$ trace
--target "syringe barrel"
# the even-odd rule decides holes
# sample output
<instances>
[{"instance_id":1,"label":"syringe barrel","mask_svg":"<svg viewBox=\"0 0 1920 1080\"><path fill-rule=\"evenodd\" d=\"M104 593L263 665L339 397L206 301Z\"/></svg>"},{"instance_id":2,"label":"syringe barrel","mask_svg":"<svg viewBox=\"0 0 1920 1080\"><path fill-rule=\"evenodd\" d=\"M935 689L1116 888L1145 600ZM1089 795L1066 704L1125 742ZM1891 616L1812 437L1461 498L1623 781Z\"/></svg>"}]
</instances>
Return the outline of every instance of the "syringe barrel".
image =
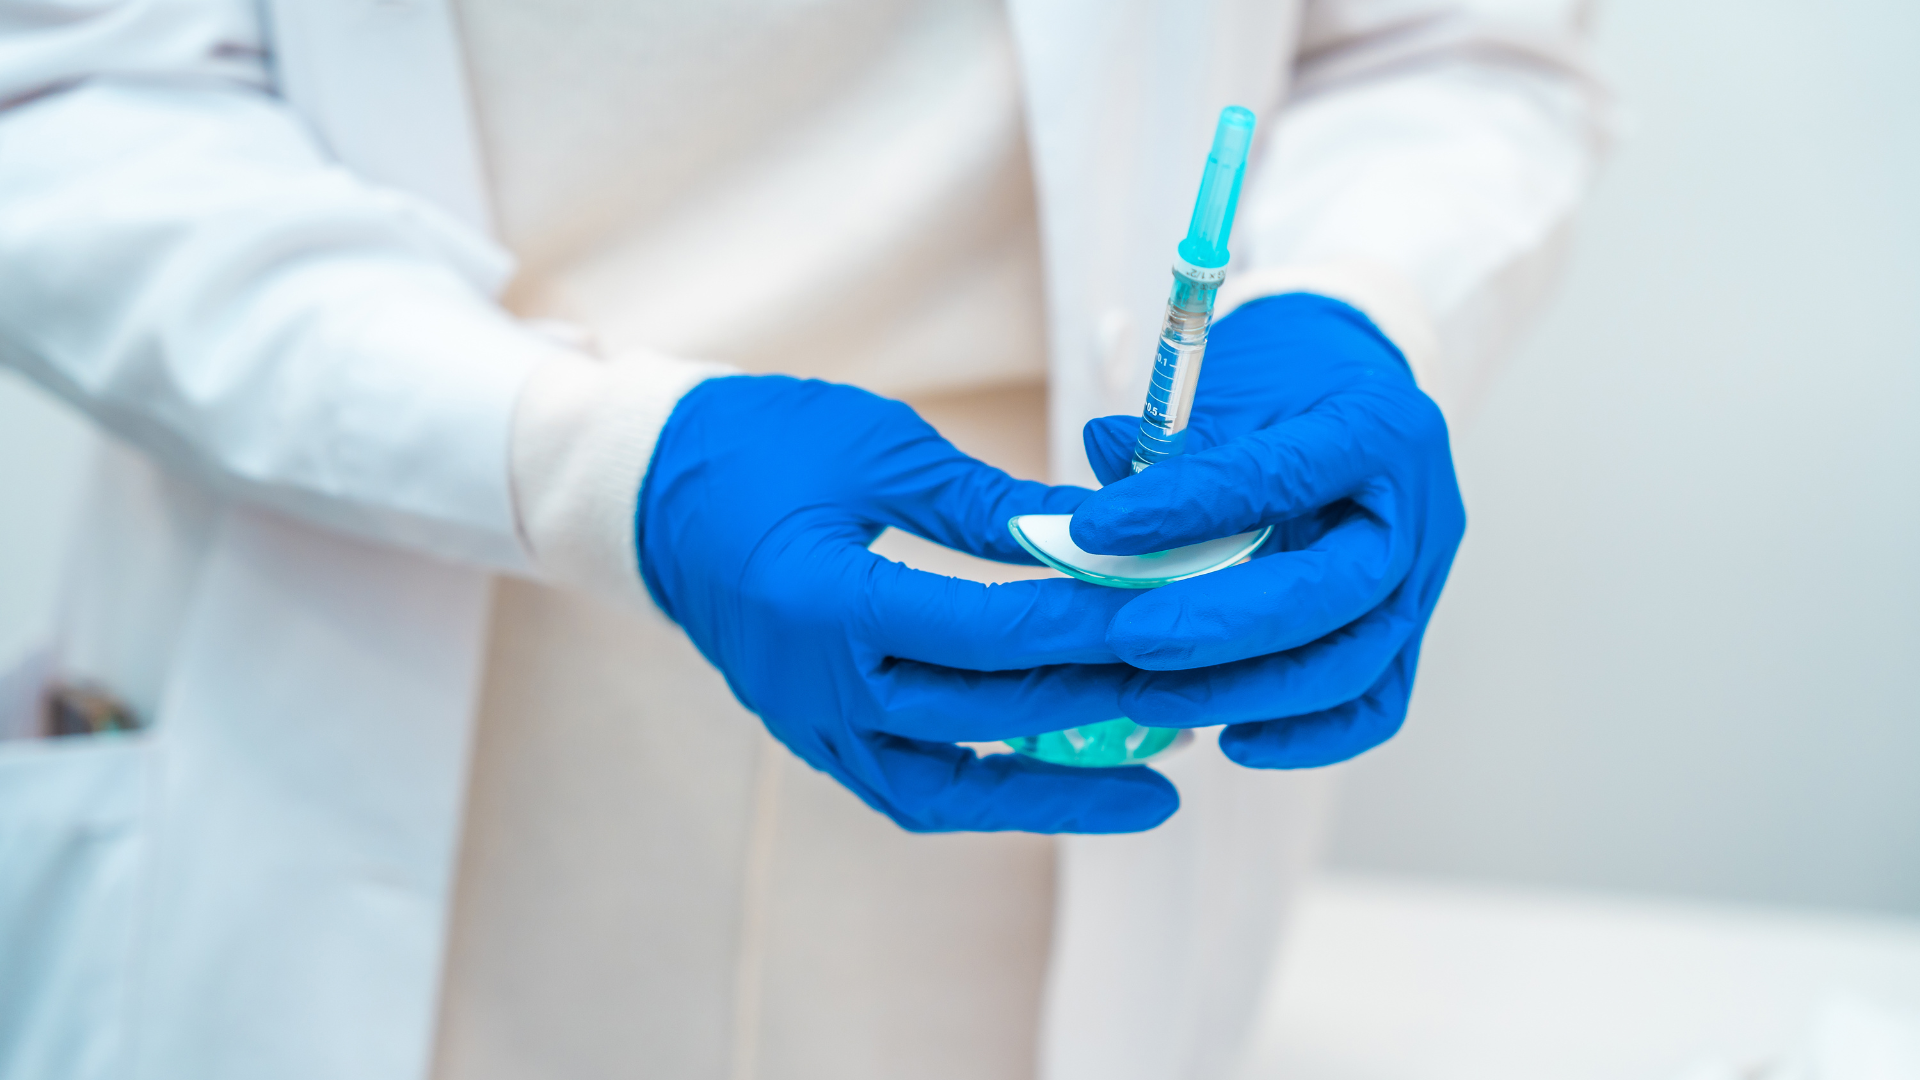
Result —
<instances>
[{"instance_id":1,"label":"syringe barrel","mask_svg":"<svg viewBox=\"0 0 1920 1080\"><path fill-rule=\"evenodd\" d=\"M1163 325L1132 462L1134 472L1184 452L1188 425L1208 335L1216 295L1225 271L1195 267L1182 261L1173 268L1174 283Z\"/></svg>"},{"instance_id":2,"label":"syringe barrel","mask_svg":"<svg viewBox=\"0 0 1920 1080\"><path fill-rule=\"evenodd\" d=\"M1230 256L1228 246L1255 123L1254 115L1244 107L1230 106L1221 111L1186 236L1180 243L1174 271L1174 284L1162 330L1132 463L1134 472L1184 452L1188 424L1218 287L1222 284Z\"/></svg>"}]
</instances>

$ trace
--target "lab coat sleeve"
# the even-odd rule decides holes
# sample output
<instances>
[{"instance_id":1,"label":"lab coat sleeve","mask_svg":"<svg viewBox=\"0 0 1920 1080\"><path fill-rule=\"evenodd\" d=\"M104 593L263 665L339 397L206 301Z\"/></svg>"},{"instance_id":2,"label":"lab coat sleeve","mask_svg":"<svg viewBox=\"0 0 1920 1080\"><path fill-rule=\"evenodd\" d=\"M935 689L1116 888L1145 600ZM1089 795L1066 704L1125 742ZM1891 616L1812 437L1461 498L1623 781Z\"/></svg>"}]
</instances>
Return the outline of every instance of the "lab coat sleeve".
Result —
<instances>
[{"instance_id":1,"label":"lab coat sleeve","mask_svg":"<svg viewBox=\"0 0 1920 1080\"><path fill-rule=\"evenodd\" d=\"M628 516L657 426L694 377L674 361L600 365L523 327L492 300L511 263L490 241L420 199L365 182L334 162L300 117L271 91L264 40L254 4L216 0L24 0L0 18L0 358L161 462L218 490L333 529L465 562L512 570L536 569L540 546L515 515L515 473L537 484L551 472L512 464L517 404L534 371L586 371L603 396L644 403L635 432L597 442L594 467L629 484ZM623 586L639 587L630 553Z\"/></svg>"},{"instance_id":2,"label":"lab coat sleeve","mask_svg":"<svg viewBox=\"0 0 1920 1080\"><path fill-rule=\"evenodd\" d=\"M1592 180L1605 148L1607 98L1583 62L1586 6L1574 0L1477 0L1460 4L1409 0L1308 0L1289 102L1267 136L1248 179L1234 245L1246 257L1222 294L1222 310L1258 296L1304 288L1348 300L1369 313L1406 352L1423 386L1456 421L1472 406L1489 373L1554 278L1572 214Z\"/></svg>"}]
</instances>

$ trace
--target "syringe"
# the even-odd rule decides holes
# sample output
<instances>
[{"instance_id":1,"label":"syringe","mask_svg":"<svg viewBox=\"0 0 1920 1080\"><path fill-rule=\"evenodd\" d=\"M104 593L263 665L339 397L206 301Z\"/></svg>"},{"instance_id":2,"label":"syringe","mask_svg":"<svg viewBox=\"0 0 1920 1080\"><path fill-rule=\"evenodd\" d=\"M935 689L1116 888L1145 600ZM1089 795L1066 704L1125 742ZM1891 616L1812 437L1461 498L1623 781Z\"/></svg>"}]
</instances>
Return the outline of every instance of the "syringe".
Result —
<instances>
[{"instance_id":1,"label":"syringe","mask_svg":"<svg viewBox=\"0 0 1920 1080\"><path fill-rule=\"evenodd\" d=\"M1221 112L1187 235L1179 245L1173 269L1173 284L1132 462L1134 472L1184 452L1188 425L1217 292L1224 279L1229 255L1227 247L1255 124L1254 113L1240 106L1229 106Z\"/></svg>"},{"instance_id":2,"label":"syringe","mask_svg":"<svg viewBox=\"0 0 1920 1080\"><path fill-rule=\"evenodd\" d=\"M1172 290L1132 462L1133 472L1184 452L1190 415L1215 301L1229 257L1227 246L1255 123L1252 112L1234 105L1221 113L1186 238L1179 244ZM1008 527L1021 546L1047 565L1087 582L1121 588L1152 588L1230 567L1250 557L1270 536L1272 526L1145 555L1101 555L1084 551L1071 539L1071 515L1032 515L1011 518ZM1173 750L1183 732L1140 725L1125 716L1100 722L1006 741L1017 752L1059 764L1093 767L1139 764Z\"/></svg>"}]
</instances>

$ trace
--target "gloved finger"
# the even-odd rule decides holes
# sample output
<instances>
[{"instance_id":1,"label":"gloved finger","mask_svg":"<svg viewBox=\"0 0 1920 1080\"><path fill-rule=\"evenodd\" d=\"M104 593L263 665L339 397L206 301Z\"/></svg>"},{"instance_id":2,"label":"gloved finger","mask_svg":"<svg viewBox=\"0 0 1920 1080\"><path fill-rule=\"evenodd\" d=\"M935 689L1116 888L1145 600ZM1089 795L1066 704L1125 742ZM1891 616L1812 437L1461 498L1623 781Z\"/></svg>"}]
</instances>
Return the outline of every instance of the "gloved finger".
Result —
<instances>
[{"instance_id":1,"label":"gloved finger","mask_svg":"<svg viewBox=\"0 0 1920 1080\"><path fill-rule=\"evenodd\" d=\"M897 736L940 742L986 742L1049 732L1109 720L1126 714L1121 702L1132 680L1149 676L1123 664L1068 664L1014 671L980 672L904 660L883 661L867 680L880 708L872 727Z\"/></svg>"},{"instance_id":2,"label":"gloved finger","mask_svg":"<svg viewBox=\"0 0 1920 1080\"><path fill-rule=\"evenodd\" d=\"M1364 395L1343 395L1285 422L1201 451L1165 461L1089 494L1074 512L1070 532L1075 543L1088 552L1119 555L1144 554L1241 532L1300 515L1357 493L1372 478L1388 471L1394 464L1389 448L1399 448L1404 440L1385 427L1376 405Z\"/></svg>"},{"instance_id":3,"label":"gloved finger","mask_svg":"<svg viewBox=\"0 0 1920 1080\"><path fill-rule=\"evenodd\" d=\"M1122 661L1150 670L1174 670L1214 665L1295 649L1345 626L1379 605L1404 577L1413 560L1412 544L1375 514L1352 503L1342 503L1345 510L1336 523L1304 550L1276 552L1234 567L1148 591L1123 606L1108 626L1106 641Z\"/></svg>"},{"instance_id":4,"label":"gloved finger","mask_svg":"<svg viewBox=\"0 0 1920 1080\"><path fill-rule=\"evenodd\" d=\"M1211 667L1141 674L1122 687L1119 712L1146 726L1191 727L1250 722L1274 717L1304 715L1338 707L1368 692L1420 626L1418 613L1395 601L1405 589L1359 620L1305 646L1292 650Z\"/></svg>"},{"instance_id":5,"label":"gloved finger","mask_svg":"<svg viewBox=\"0 0 1920 1080\"><path fill-rule=\"evenodd\" d=\"M885 656L981 671L1001 671L1070 663L1115 664L1118 659L1106 641L1110 621L1133 594L1068 579L1027 580L991 585L919 571L862 551L861 577L848 588L861 598L862 640Z\"/></svg>"},{"instance_id":6,"label":"gloved finger","mask_svg":"<svg viewBox=\"0 0 1920 1080\"><path fill-rule=\"evenodd\" d=\"M1367 692L1421 624L1404 588L1355 622L1298 649L1214 666L1173 671L1147 671L1122 664L1069 664L1012 671L970 671L904 660L881 661L869 680L881 709L875 728L895 735L944 742L992 741L1069 728L1125 716L1152 727L1197 727L1311 713L1341 705Z\"/></svg>"},{"instance_id":7,"label":"gloved finger","mask_svg":"<svg viewBox=\"0 0 1920 1080\"><path fill-rule=\"evenodd\" d=\"M883 798L874 805L911 831L1024 831L1038 833L1124 833L1150 829L1169 818L1179 807L1178 791L1165 777L1143 766L1106 769L1075 769L1011 754L980 756L963 747L878 736L867 741Z\"/></svg>"},{"instance_id":8,"label":"gloved finger","mask_svg":"<svg viewBox=\"0 0 1920 1080\"><path fill-rule=\"evenodd\" d=\"M1419 647L1419 640L1411 641L1367 694L1340 706L1300 716L1228 726L1220 735L1220 748L1232 760L1249 767L1275 769L1313 768L1345 761L1386 741L1399 731L1406 716Z\"/></svg>"},{"instance_id":9,"label":"gloved finger","mask_svg":"<svg viewBox=\"0 0 1920 1080\"><path fill-rule=\"evenodd\" d=\"M1101 484L1109 484L1132 474L1132 455L1138 436L1140 421L1139 416L1118 415L1096 418L1087 422L1083 428L1083 442L1089 464Z\"/></svg>"},{"instance_id":10,"label":"gloved finger","mask_svg":"<svg viewBox=\"0 0 1920 1080\"><path fill-rule=\"evenodd\" d=\"M959 452L927 426L924 437L887 451L879 475L871 478L865 501L876 521L892 525L952 549L996 561L1032 565L1038 562L1015 541L1007 527L1008 519L1022 514L1070 514L1088 494L1087 489L1021 480Z\"/></svg>"}]
</instances>

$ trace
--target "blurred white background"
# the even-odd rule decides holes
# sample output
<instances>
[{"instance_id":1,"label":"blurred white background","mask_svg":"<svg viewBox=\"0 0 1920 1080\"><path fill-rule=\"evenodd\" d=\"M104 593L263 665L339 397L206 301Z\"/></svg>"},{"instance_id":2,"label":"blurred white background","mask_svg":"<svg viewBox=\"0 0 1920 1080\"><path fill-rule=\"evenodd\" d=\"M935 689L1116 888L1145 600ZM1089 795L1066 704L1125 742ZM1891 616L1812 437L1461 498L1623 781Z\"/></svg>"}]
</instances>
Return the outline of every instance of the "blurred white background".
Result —
<instances>
[{"instance_id":1,"label":"blurred white background","mask_svg":"<svg viewBox=\"0 0 1920 1080\"><path fill-rule=\"evenodd\" d=\"M1427 642L1415 710L1401 738L1351 767L1332 855L1337 866L1920 914L1920 221L1920 6L1900 0L1622 0L1601 5L1599 61L1624 104L1626 136L1588 211L1559 297L1471 424L1454 438L1470 529Z\"/></svg>"},{"instance_id":2,"label":"blurred white background","mask_svg":"<svg viewBox=\"0 0 1920 1080\"><path fill-rule=\"evenodd\" d=\"M1920 915L1920 715L1911 688L1920 669L1920 129L1920 6L1897 0L1621 0L1602 10L1601 59L1629 115L1628 132L1589 212L1561 296L1456 447L1472 525L1428 645L1414 717L1400 740L1352 765L1331 859L1342 868ZM89 438L85 425L8 374L0 378L0 662L38 634L53 603L54 570Z\"/></svg>"}]
</instances>

